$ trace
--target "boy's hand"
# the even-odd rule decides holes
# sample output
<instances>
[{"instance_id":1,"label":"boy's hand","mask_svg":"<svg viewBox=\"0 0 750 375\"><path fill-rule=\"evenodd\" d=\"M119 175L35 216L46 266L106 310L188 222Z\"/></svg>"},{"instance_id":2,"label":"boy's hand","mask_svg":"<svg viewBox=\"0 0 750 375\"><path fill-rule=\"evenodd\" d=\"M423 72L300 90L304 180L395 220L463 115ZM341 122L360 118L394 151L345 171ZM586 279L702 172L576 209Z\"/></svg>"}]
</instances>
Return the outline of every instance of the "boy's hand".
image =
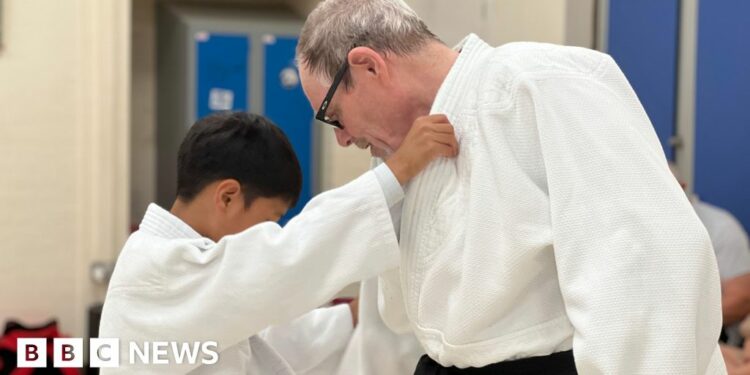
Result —
<instances>
[{"instance_id":1,"label":"boy's hand","mask_svg":"<svg viewBox=\"0 0 750 375\"><path fill-rule=\"evenodd\" d=\"M445 115L432 115L417 118L398 150L388 159L386 163L401 185L405 184L425 168L430 162L438 157L455 157L458 152L458 145L452 126Z\"/></svg>"}]
</instances>

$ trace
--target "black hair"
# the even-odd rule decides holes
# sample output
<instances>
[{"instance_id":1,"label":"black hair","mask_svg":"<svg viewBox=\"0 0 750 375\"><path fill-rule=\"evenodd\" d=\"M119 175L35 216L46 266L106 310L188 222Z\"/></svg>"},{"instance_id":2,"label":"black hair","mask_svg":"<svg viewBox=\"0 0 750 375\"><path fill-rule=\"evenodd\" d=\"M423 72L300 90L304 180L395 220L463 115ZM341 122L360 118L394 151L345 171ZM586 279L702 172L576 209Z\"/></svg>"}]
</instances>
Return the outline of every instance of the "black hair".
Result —
<instances>
[{"instance_id":1,"label":"black hair","mask_svg":"<svg viewBox=\"0 0 750 375\"><path fill-rule=\"evenodd\" d=\"M190 129L182 142L178 153L177 172L177 197L185 202L189 202L210 183L225 179L236 179L240 184L244 194L245 204L249 206L256 197L281 198L289 201L291 207L295 205L301 192L302 174L300 165L292 146L283 131L263 116L244 112L218 112L198 120Z\"/></svg>"}]
</instances>

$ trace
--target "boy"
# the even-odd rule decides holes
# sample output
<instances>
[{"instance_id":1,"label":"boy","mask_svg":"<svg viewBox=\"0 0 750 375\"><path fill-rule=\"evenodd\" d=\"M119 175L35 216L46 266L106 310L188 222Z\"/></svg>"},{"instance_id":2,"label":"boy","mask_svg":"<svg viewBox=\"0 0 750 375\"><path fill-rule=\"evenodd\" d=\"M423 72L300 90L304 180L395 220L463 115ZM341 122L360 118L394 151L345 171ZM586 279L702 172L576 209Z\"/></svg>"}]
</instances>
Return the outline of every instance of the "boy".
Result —
<instances>
[{"instance_id":1,"label":"boy","mask_svg":"<svg viewBox=\"0 0 750 375\"><path fill-rule=\"evenodd\" d=\"M386 163L342 187L319 195L310 201L303 211L281 228L275 222L296 202L301 186L300 167L289 142L280 130L263 117L245 113L219 113L200 120L190 130L179 150L177 199L169 212L153 204L148 208L139 230L131 235L120 255L110 283L101 321L100 338L120 338L120 368L102 369L105 373L185 373L206 362L196 372L238 374L295 374L296 370L265 339L273 335L258 334L270 325L286 322L322 304L349 283L378 275L398 265L399 252L389 209L403 198L402 186L437 156L455 156L457 145L450 124L425 124L413 128L400 151L393 154ZM156 341L176 342L178 346L215 342L218 360L204 350L196 363L178 360L169 347L166 351L167 364L146 363L129 351L133 342L141 347ZM291 326L316 320L306 315Z\"/></svg>"}]
</instances>

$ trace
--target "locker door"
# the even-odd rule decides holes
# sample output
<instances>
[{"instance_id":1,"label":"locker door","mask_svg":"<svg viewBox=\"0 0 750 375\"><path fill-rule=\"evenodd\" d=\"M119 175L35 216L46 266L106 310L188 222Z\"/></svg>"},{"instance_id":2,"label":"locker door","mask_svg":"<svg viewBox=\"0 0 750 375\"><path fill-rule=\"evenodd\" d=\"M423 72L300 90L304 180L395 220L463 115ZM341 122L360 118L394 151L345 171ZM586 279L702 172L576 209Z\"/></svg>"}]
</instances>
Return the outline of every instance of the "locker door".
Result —
<instances>
[{"instance_id":1,"label":"locker door","mask_svg":"<svg viewBox=\"0 0 750 375\"><path fill-rule=\"evenodd\" d=\"M295 63L295 53L298 37L294 36L268 36L264 38L264 46L265 66L264 70L265 84L264 114L282 129L290 140L302 166L303 178L302 192L298 204L288 212L281 222L284 223L299 212L306 202L311 198L313 172L312 167L313 161L312 144L313 140L312 125L313 112L305 96L299 81L299 76Z\"/></svg>"},{"instance_id":2,"label":"locker door","mask_svg":"<svg viewBox=\"0 0 750 375\"><path fill-rule=\"evenodd\" d=\"M712 0L699 2L696 83L695 189L703 200L727 209L740 219L746 229L750 229L750 197L747 192L750 185L750 99L750 21L750 2L746 0Z\"/></svg>"},{"instance_id":3,"label":"locker door","mask_svg":"<svg viewBox=\"0 0 750 375\"><path fill-rule=\"evenodd\" d=\"M248 35L240 34L198 33L196 37L196 83L196 112L194 121L216 111L227 110L244 111L248 110L248 84L250 39Z\"/></svg>"},{"instance_id":4,"label":"locker door","mask_svg":"<svg viewBox=\"0 0 750 375\"><path fill-rule=\"evenodd\" d=\"M616 61L635 90L653 125L668 159L673 159L673 150L668 142L675 132L676 79L678 33L679 0L609 0L609 6L607 51Z\"/></svg>"}]
</instances>

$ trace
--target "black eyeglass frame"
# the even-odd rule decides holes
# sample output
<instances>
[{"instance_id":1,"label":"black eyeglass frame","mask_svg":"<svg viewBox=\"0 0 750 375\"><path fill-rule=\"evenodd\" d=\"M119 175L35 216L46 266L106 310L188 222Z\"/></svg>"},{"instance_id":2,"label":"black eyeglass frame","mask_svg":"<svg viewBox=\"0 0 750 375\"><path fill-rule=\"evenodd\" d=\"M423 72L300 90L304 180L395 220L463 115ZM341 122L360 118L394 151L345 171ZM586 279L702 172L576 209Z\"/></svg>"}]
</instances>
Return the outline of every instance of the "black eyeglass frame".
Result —
<instances>
[{"instance_id":1,"label":"black eyeglass frame","mask_svg":"<svg viewBox=\"0 0 750 375\"><path fill-rule=\"evenodd\" d=\"M330 104L331 100L344 77L348 69L349 65L347 59L345 59L342 65L337 72L329 89L320 107L315 116L315 119L340 129L344 129L343 128L342 124L337 121L331 121L326 114L328 108Z\"/></svg>"}]
</instances>

